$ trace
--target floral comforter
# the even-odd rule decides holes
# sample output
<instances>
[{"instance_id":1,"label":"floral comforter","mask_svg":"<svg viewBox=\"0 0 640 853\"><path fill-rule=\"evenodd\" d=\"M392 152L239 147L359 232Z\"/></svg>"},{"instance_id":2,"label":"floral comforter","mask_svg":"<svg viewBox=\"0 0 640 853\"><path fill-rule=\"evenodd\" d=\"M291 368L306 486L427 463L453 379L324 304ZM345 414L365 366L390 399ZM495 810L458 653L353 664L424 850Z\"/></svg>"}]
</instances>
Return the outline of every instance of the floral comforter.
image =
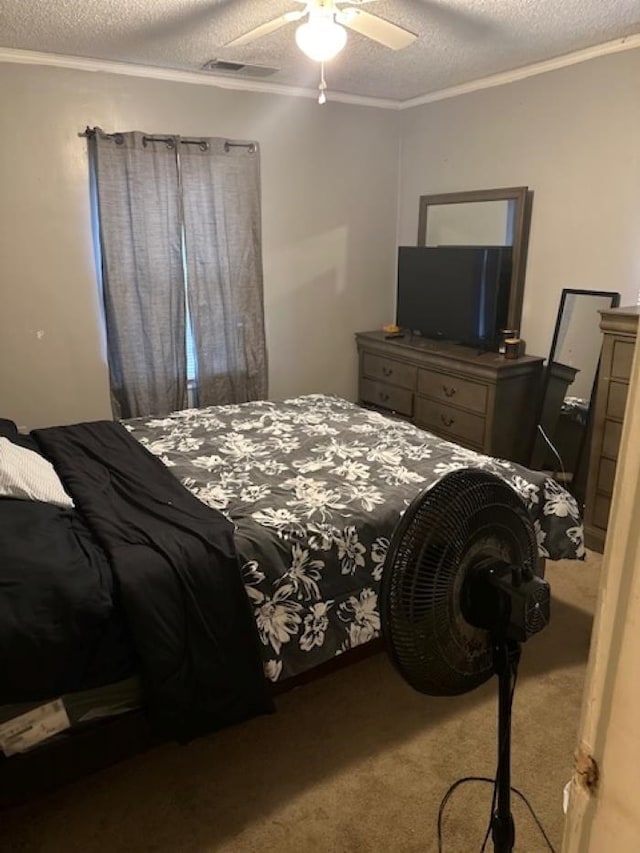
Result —
<instances>
[{"instance_id":1,"label":"floral comforter","mask_svg":"<svg viewBox=\"0 0 640 853\"><path fill-rule=\"evenodd\" d=\"M576 501L553 480L512 463L488 457L443 440L412 425L328 396L308 395L276 403L264 401L180 411L163 418L137 418L124 424L142 444L159 457L194 495L232 520L236 529L236 539L246 590L252 604L262 644L265 673L272 682L296 675L376 637L380 630L378 595L384 557L397 519L418 492L452 470L467 467L481 468L502 476L523 497L534 520L540 554L552 560L584 556L583 533Z\"/></svg>"}]
</instances>

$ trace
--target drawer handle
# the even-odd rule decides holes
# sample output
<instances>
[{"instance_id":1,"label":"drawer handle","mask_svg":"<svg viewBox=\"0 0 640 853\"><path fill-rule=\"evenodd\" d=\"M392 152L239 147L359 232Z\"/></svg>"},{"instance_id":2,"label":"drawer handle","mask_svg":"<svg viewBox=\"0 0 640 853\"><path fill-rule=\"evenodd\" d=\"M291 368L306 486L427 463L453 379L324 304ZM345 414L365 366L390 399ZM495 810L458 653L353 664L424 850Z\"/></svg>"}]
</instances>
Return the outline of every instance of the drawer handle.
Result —
<instances>
[{"instance_id":1,"label":"drawer handle","mask_svg":"<svg viewBox=\"0 0 640 853\"><path fill-rule=\"evenodd\" d=\"M447 427L451 427L455 422L455 418L450 416L447 416L443 414L441 414L441 420L443 424Z\"/></svg>"},{"instance_id":2,"label":"drawer handle","mask_svg":"<svg viewBox=\"0 0 640 853\"><path fill-rule=\"evenodd\" d=\"M455 395L457 390L455 386L448 386L444 384L442 386L442 390L444 394L447 398L451 398Z\"/></svg>"},{"instance_id":3,"label":"drawer handle","mask_svg":"<svg viewBox=\"0 0 640 853\"><path fill-rule=\"evenodd\" d=\"M381 401L386 402L390 399L390 395L386 392L379 392L379 397Z\"/></svg>"},{"instance_id":4,"label":"drawer handle","mask_svg":"<svg viewBox=\"0 0 640 853\"><path fill-rule=\"evenodd\" d=\"M385 366L382 367L382 372L383 376L388 377L390 377L393 373L393 369Z\"/></svg>"}]
</instances>

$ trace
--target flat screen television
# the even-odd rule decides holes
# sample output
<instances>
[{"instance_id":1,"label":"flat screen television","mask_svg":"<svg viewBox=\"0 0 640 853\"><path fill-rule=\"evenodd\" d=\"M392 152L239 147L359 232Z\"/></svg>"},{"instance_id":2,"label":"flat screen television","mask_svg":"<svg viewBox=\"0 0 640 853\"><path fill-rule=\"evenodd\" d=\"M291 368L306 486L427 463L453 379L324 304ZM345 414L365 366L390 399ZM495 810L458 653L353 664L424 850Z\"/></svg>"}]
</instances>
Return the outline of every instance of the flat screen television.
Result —
<instances>
[{"instance_id":1,"label":"flat screen television","mask_svg":"<svg viewBox=\"0 0 640 853\"><path fill-rule=\"evenodd\" d=\"M437 339L497 351L501 331L507 324L512 266L512 248L503 246L448 246L428 247L400 246L398 257L397 311L396 323L403 329L427 338Z\"/></svg>"}]
</instances>

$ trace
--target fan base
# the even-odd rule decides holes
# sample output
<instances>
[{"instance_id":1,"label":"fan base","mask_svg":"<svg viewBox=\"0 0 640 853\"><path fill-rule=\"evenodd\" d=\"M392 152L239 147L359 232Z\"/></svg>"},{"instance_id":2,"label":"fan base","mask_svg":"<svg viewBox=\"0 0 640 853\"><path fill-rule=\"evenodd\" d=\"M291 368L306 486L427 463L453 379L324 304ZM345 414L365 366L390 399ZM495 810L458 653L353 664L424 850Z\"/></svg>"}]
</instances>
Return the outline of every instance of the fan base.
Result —
<instances>
[{"instance_id":1,"label":"fan base","mask_svg":"<svg viewBox=\"0 0 640 853\"><path fill-rule=\"evenodd\" d=\"M493 814L491 830L494 848L494 853L512 853L515 843L515 826L511 813L506 820L500 817L497 812Z\"/></svg>"}]
</instances>

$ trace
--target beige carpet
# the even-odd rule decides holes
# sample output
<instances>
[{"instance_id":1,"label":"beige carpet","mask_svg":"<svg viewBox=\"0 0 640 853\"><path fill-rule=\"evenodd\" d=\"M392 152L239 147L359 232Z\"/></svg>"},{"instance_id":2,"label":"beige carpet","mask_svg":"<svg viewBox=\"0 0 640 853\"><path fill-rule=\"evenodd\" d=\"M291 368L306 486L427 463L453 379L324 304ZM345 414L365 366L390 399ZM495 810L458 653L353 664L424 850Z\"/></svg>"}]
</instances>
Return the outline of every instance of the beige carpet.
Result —
<instances>
[{"instance_id":1,"label":"beige carpet","mask_svg":"<svg viewBox=\"0 0 640 853\"><path fill-rule=\"evenodd\" d=\"M436 851L436 818L439 802L448 785L462 775L494 775L495 763L496 680L463 697L435 699L414 693L398 678L382 654L300 688L278 699L278 712L182 747L166 745L113 767L28 806L0 815L0 848L4 851L80 852L107 851L221 851L229 853L321 851L345 853L352 851ZM566 562L548 565L554 600L551 626L525 646L514 706L513 781L529 798L558 850L563 833L562 788L570 776L600 563L599 555L590 555L585 564ZM459 787L449 804L444 823L445 853L474 853L479 850L488 818L491 786L474 784ZM521 803L514 803L518 852L533 853L547 848Z\"/></svg>"}]
</instances>

